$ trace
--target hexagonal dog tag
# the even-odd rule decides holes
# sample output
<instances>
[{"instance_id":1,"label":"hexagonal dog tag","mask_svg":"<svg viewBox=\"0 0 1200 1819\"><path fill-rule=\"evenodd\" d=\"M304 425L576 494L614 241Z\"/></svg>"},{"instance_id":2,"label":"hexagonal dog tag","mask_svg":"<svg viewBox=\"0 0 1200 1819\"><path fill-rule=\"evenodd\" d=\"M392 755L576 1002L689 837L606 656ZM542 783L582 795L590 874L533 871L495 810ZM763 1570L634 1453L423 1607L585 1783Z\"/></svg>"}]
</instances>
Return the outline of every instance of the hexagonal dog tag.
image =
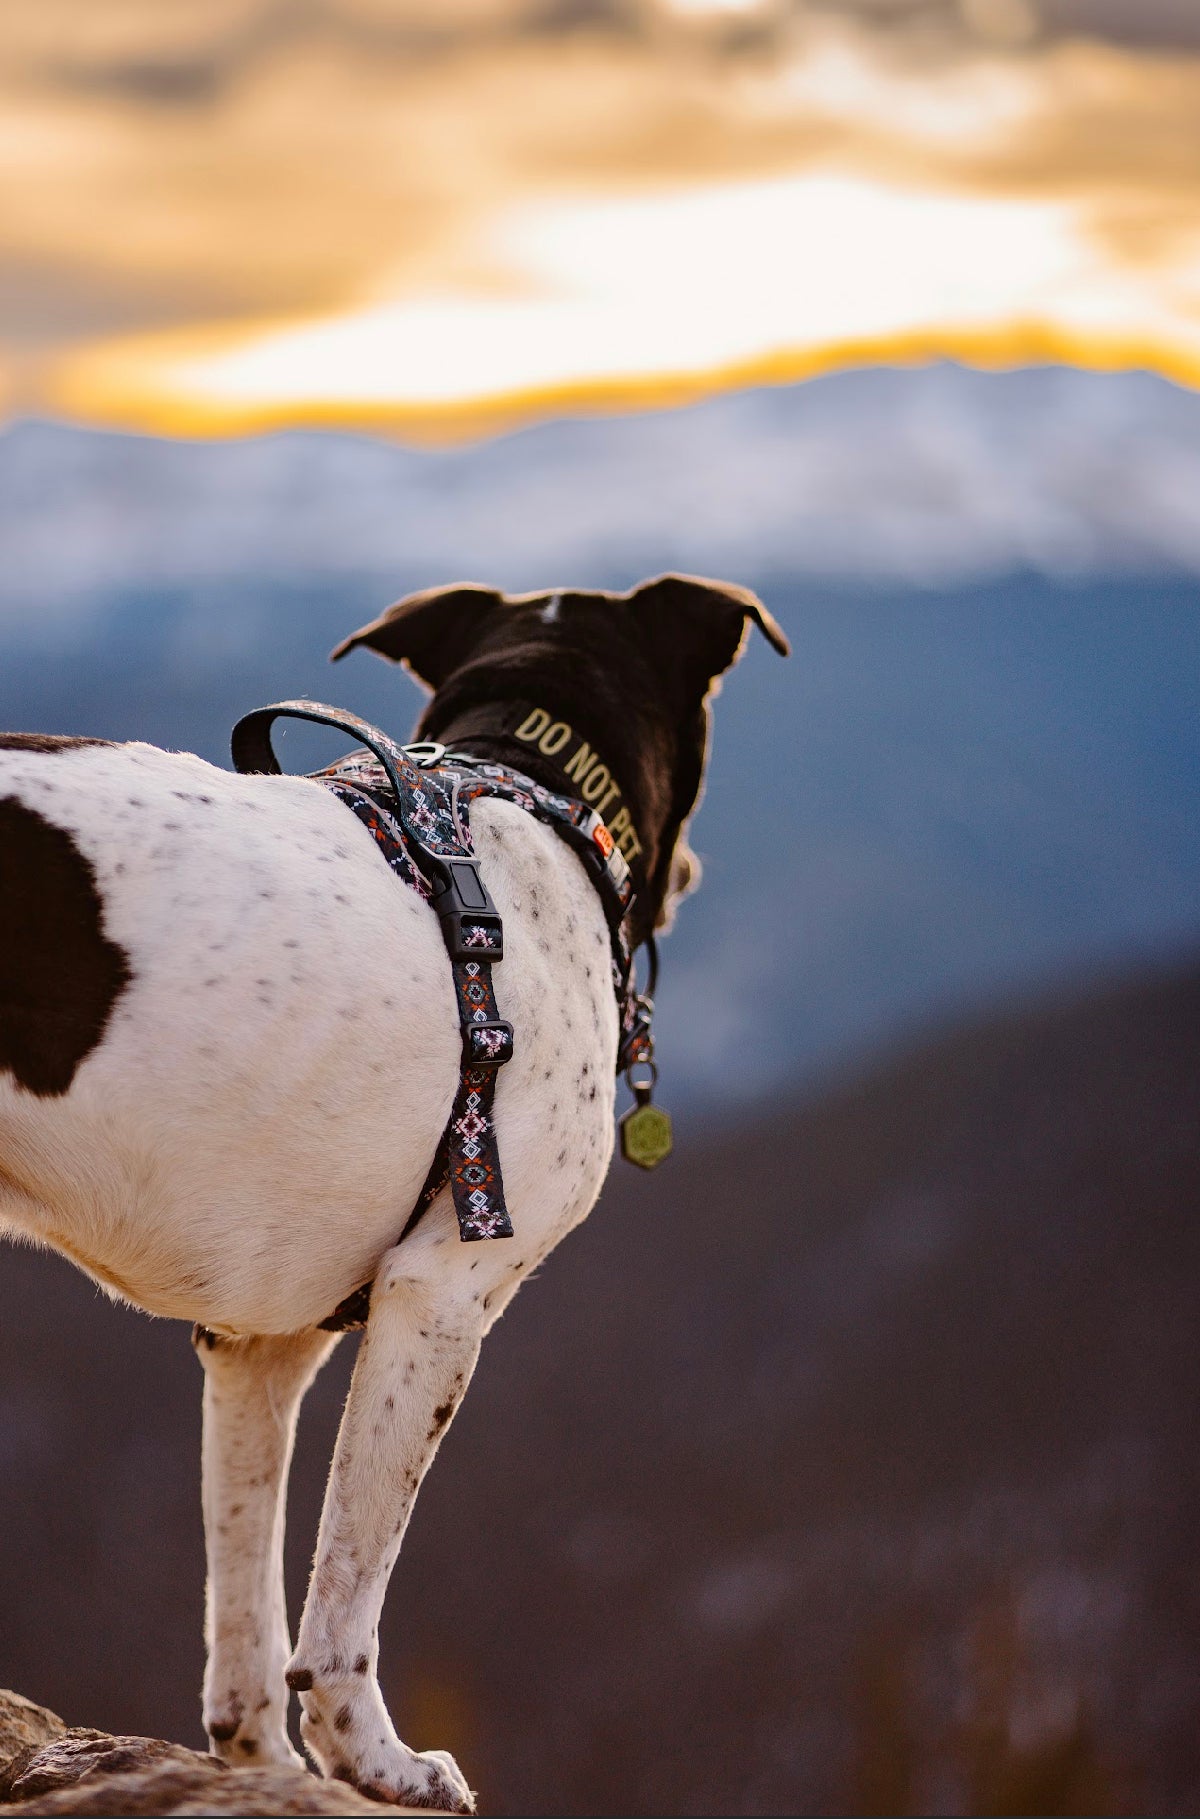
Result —
<instances>
[{"instance_id":1,"label":"hexagonal dog tag","mask_svg":"<svg viewBox=\"0 0 1200 1819\"><path fill-rule=\"evenodd\" d=\"M619 1121L620 1139L622 1154L626 1160L644 1169L653 1169L670 1154L673 1146L671 1119L667 1111L643 1101L627 1111Z\"/></svg>"}]
</instances>

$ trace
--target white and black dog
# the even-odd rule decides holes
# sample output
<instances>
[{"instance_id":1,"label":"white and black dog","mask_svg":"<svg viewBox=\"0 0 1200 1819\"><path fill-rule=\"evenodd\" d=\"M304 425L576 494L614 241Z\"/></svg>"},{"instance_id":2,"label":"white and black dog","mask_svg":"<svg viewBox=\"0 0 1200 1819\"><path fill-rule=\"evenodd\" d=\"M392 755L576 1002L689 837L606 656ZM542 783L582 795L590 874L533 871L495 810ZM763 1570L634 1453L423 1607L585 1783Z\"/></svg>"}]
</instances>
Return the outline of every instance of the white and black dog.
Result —
<instances>
[{"instance_id":1,"label":"white and black dog","mask_svg":"<svg viewBox=\"0 0 1200 1819\"><path fill-rule=\"evenodd\" d=\"M479 800L471 823L482 874L503 917L507 950L495 983L516 1047L498 1082L495 1118L515 1236L502 1242L461 1244L447 1191L401 1244L458 1086L461 1041L450 967L434 911L391 872L369 832L331 791L309 778L239 775L146 745L14 733L0 737L0 1232L59 1250L110 1292L152 1313L196 1323L204 1372L203 1502L209 1566L204 1718L214 1752L232 1764L298 1761L285 1732L289 1687L301 1694L303 1739L321 1769L384 1801L469 1812L473 1795L449 1754L411 1752L397 1737L375 1681L381 1602L419 1486L473 1371L482 1338L528 1274L594 1205L611 1157L618 1026L605 911L582 863L554 831L508 801ZM691 870L682 832L702 786L711 686L738 656L750 618L784 654L787 640L753 594L733 586L668 574L622 595L568 590L516 598L471 585L411 596L347 641L405 663L434 691L417 732L564 790L564 759L583 742L604 767L605 814L634 865L633 943L662 924ZM300 1398L337 1339L319 1325L345 1295L370 1280L370 1312L339 1434L297 1647L290 1647L282 1574L285 1484ZM511 702L534 705L517 732L503 730Z\"/></svg>"}]
</instances>

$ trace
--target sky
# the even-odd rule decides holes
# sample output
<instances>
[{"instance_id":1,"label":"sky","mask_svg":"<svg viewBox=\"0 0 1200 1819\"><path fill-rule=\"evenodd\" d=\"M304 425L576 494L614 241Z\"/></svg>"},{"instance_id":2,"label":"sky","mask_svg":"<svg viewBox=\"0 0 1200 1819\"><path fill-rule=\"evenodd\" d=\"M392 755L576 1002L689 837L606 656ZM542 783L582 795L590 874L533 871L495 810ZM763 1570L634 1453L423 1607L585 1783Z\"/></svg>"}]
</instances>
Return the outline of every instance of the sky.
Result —
<instances>
[{"instance_id":1,"label":"sky","mask_svg":"<svg viewBox=\"0 0 1200 1819\"><path fill-rule=\"evenodd\" d=\"M1200 380L1200 13L1191 0L405 0L44 0L0 13L0 410L181 435L229 434L294 424L385 428L419 440L457 439L568 410L669 405L742 384L794 379L841 367L948 355L986 366L1051 360L1096 367L1148 366L1190 385Z\"/></svg>"}]
</instances>

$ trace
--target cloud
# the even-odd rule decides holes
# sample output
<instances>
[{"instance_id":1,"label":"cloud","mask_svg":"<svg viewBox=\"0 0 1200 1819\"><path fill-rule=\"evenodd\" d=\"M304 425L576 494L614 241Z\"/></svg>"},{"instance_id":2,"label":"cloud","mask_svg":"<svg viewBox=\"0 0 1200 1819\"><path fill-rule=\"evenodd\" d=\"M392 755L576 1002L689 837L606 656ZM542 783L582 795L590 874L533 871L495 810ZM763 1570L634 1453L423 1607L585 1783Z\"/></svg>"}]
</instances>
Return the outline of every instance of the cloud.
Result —
<instances>
[{"instance_id":1,"label":"cloud","mask_svg":"<svg viewBox=\"0 0 1200 1819\"><path fill-rule=\"evenodd\" d=\"M1200 17L1192 0L1039 0L1040 17L1049 29L1063 33L1084 33L1119 42L1187 46L1200 46Z\"/></svg>"},{"instance_id":2,"label":"cloud","mask_svg":"<svg viewBox=\"0 0 1200 1819\"><path fill-rule=\"evenodd\" d=\"M5 224L0 350L11 409L44 409L183 432L314 418L472 431L504 417L594 399L623 404L731 382L920 349L997 358L1057 353L1116 363L1147 359L1185 376L1200 362L1200 246L1192 132L1200 105L1200 58L1160 55L1151 47L1188 40L1187 11L1162 0L1124 8L1095 0L860 0L806 7L779 0L688 7L671 0L209 0L45 1L0 17L0 204ZM323 350L375 348L366 385L348 383L343 356L238 402L228 378L263 357L274 371L298 335ZM978 209L982 230L958 265L991 308L955 312L953 228L932 261L909 204L924 198L927 219ZM847 294L846 326L831 311L763 310L789 240L826 298ZM453 321L471 334L462 359L487 364L463 419L449 383L430 390ZM1033 261L1026 289L1013 290L1011 258L988 260L989 225L1025 212L1017 263ZM673 314L693 351L674 366L648 332ZM819 217L809 203L832 183L873 204ZM531 374L510 356L520 338L562 356ZM581 273L581 239L607 247L607 267ZM737 281L745 307L710 308L712 290ZM729 352L739 317L758 324L754 345ZM1081 30L1146 40L1137 51L1077 36ZM1061 259L1067 260L1082 310L1062 302ZM867 339L847 327L872 301ZM1056 234L1048 271L1031 253ZM885 307L897 287L910 293L901 311Z\"/></svg>"}]
</instances>

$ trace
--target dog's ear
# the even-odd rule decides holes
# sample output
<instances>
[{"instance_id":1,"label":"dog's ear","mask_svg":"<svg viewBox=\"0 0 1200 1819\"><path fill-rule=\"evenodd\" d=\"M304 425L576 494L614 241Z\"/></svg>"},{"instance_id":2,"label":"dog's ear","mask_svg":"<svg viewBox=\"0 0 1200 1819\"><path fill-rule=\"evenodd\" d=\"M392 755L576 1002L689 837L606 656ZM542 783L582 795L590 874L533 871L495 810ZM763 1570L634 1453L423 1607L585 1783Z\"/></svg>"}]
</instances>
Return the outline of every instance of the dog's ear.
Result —
<instances>
[{"instance_id":1,"label":"dog's ear","mask_svg":"<svg viewBox=\"0 0 1200 1819\"><path fill-rule=\"evenodd\" d=\"M646 622L665 660L699 667L706 683L726 671L741 652L748 619L756 623L776 651L785 656L790 654L790 644L776 620L752 591L739 585L670 572L643 583L630 595L639 612L648 614Z\"/></svg>"},{"instance_id":2,"label":"dog's ear","mask_svg":"<svg viewBox=\"0 0 1200 1819\"><path fill-rule=\"evenodd\" d=\"M429 589L407 596L388 608L380 617L341 642L331 653L331 660L338 660L356 647L367 646L394 662L404 662L425 685L435 690L460 665L485 631L504 598L499 591L479 584L463 583Z\"/></svg>"}]
</instances>

